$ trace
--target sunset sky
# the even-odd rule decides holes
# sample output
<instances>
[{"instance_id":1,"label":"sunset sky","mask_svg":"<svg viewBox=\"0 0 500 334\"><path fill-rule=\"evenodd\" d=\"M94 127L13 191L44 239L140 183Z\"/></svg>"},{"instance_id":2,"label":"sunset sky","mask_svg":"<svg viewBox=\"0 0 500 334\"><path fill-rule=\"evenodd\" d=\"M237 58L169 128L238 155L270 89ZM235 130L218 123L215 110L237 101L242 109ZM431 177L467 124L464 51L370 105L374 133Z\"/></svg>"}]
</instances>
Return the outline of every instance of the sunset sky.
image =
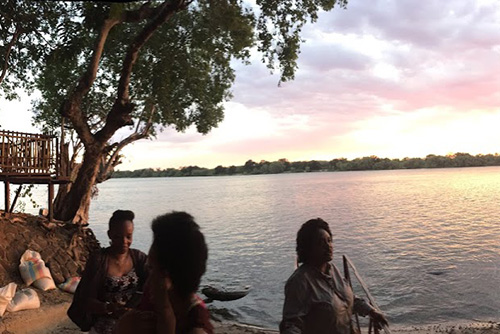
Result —
<instances>
[{"instance_id":1,"label":"sunset sky","mask_svg":"<svg viewBox=\"0 0 500 334\"><path fill-rule=\"evenodd\" d=\"M347 10L337 9L320 15L319 21L303 30L304 39L295 80L278 86L278 75L270 75L257 54L249 67L236 63L236 81L233 87L233 99L225 104L226 112L224 121L207 135L199 135L193 128L181 134L169 128L160 133L156 140L138 142L122 151L127 156L119 169L128 170L151 167L162 168L195 165L212 168L218 165L243 165L247 159L272 161L282 158L291 160L329 160L342 157L350 159L370 155L393 158L424 157L428 154L444 154L463 151L472 154L500 152L500 9L500 2L493 0L425 0L350 0ZM20 102L3 102L0 106L0 120L3 130L36 131L30 127L29 97Z\"/></svg>"}]
</instances>

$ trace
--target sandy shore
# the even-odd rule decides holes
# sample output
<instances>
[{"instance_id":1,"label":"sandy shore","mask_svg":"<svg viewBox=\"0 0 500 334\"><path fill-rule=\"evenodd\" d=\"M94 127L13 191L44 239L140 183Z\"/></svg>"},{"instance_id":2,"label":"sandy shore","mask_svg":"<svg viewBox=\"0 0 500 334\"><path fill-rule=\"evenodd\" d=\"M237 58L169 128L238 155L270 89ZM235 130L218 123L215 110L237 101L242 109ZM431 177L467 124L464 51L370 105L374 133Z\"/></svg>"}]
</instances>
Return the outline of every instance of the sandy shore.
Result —
<instances>
[{"instance_id":1,"label":"sandy shore","mask_svg":"<svg viewBox=\"0 0 500 334\"><path fill-rule=\"evenodd\" d=\"M6 313L4 317L0 321L0 333L19 334L74 334L83 333L71 321L66 315L66 311L70 304L72 295L56 290L39 293L42 304L41 308L34 310L30 310L13 313ZM446 323L429 325L413 326L391 326L391 333L397 334L500 334L500 322L472 322L464 323ZM276 328L269 329L226 321L212 321L215 328L215 333L220 334L275 334L280 332ZM361 333L367 333L366 329Z\"/></svg>"},{"instance_id":2,"label":"sandy shore","mask_svg":"<svg viewBox=\"0 0 500 334\"><path fill-rule=\"evenodd\" d=\"M453 323L429 325L417 326L395 326L391 327L391 333L396 334L486 334L496 334L500 333L500 323L494 322L475 322L473 323ZM280 332L276 329L270 329L260 328L256 326L245 325L232 322L218 322L214 321L215 333L220 334L276 334ZM58 324L39 329L35 331L21 332L8 332L14 334L21 334L25 333L38 334L75 334L82 333L77 326L73 324L69 318L63 316L61 320ZM363 330L362 333L367 333L367 330ZM24 320L29 321L29 319Z\"/></svg>"},{"instance_id":3,"label":"sandy shore","mask_svg":"<svg viewBox=\"0 0 500 334\"><path fill-rule=\"evenodd\" d=\"M486 322L488 323L473 323L441 324L421 326L395 327L391 329L391 333L398 334L478 334L495 334L500 333L500 323ZM276 334L280 332L276 329L274 330L232 323L228 323L214 322L215 329L215 333L220 334ZM56 327L44 332L46 334L74 334L81 333L75 325L68 319ZM42 334L42 332L37 332L36 334ZM366 329L363 333L367 333Z\"/></svg>"},{"instance_id":4,"label":"sandy shore","mask_svg":"<svg viewBox=\"0 0 500 334\"><path fill-rule=\"evenodd\" d=\"M232 333L237 334L275 334L280 333L276 330L269 330L256 327L252 326L248 326L232 323L226 323L214 322L215 333L220 334L228 334ZM43 331L32 332L34 334L73 334L82 333L69 319L65 319L65 320L56 326L51 328L48 328Z\"/></svg>"},{"instance_id":5,"label":"sandy shore","mask_svg":"<svg viewBox=\"0 0 500 334\"><path fill-rule=\"evenodd\" d=\"M500 333L500 323L496 322L470 322L468 323L449 323L429 325L401 327L395 326L391 330L392 333L403 334L440 334L444 333L451 334L496 334Z\"/></svg>"},{"instance_id":6,"label":"sandy shore","mask_svg":"<svg viewBox=\"0 0 500 334\"><path fill-rule=\"evenodd\" d=\"M496 334L500 333L500 322L471 322L467 323L446 323L429 325L415 326L392 326L390 329L392 334ZM223 322L213 321L215 329L215 333L220 334L276 334L280 332L276 329L268 329L255 326L241 324L233 322ZM73 334L82 333L68 318L64 317L62 321L54 327L46 328L42 331L32 332L34 334ZM361 333L369 333L366 329Z\"/></svg>"}]
</instances>

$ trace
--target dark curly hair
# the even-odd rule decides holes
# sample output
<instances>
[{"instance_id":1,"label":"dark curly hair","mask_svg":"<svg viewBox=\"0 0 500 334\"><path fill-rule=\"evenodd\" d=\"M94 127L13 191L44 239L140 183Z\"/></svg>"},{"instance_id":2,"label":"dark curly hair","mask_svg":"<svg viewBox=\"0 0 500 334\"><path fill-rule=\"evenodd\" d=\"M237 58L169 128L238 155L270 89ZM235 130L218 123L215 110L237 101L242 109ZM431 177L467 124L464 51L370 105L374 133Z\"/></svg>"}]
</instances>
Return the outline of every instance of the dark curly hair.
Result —
<instances>
[{"instance_id":1,"label":"dark curly hair","mask_svg":"<svg viewBox=\"0 0 500 334\"><path fill-rule=\"evenodd\" d=\"M133 223L135 216L134 212L133 212L129 210L116 210L113 214L109 221L108 228L110 230L113 228L115 228L120 224L126 221L130 221Z\"/></svg>"},{"instance_id":2,"label":"dark curly hair","mask_svg":"<svg viewBox=\"0 0 500 334\"><path fill-rule=\"evenodd\" d=\"M174 212L176 211L156 217L152 222L153 238L152 248L156 257L159 267L170 275L172 282L178 293L185 296L197 291L203 274L205 273L208 255L208 251L204 236L201 232L199 226L191 215L185 212Z\"/></svg>"},{"instance_id":3,"label":"dark curly hair","mask_svg":"<svg viewBox=\"0 0 500 334\"><path fill-rule=\"evenodd\" d=\"M302 225L297 234L296 243L297 241L296 250L298 258L298 263L308 263L310 260L310 254L312 246L316 241L315 234L320 230L325 230L331 237L332 233L329 226L327 222L320 218L311 219Z\"/></svg>"}]
</instances>

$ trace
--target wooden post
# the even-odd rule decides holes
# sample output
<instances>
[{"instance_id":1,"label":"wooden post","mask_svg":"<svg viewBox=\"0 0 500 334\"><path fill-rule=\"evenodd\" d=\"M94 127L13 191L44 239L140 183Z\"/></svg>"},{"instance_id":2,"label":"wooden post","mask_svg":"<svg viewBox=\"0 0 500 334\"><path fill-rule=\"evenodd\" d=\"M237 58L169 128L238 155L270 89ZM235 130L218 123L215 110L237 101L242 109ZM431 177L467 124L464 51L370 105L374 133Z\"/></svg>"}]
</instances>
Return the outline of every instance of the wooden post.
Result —
<instances>
[{"instance_id":1,"label":"wooden post","mask_svg":"<svg viewBox=\"0 0 500 334\"><path fill-rule=\"evenodd\" d=\"M4 171L5 163L7 159L6 157L7 157L5 141L5 135L3 132L1 137L2 139L0 153L0 168L3 172Z\"/></svg>"},{"instance_id":2,"label":"wooden post","mask_svg":"<svg viewBox=\"0 0 500 334\"><path fill-rule=\"evenodd\" d=\"M349 270L348 261L347 257L344 254L343 258L344 276L352 290L352 283ZM359 317L357 313L354 313L355 320L358 332L361 333L361 329L360 324ZM370 321L370 326L371 324L371 319ZM369 334L371 334L370 331Z\"/></svg>"},{"instance_id":3,"label":"wooden post","mask_svg":"<svg viewBox=\"0 0 500 334\"><path fill-rule=\"evenodd\" d=\"M351 287L352 289L352 283L351 281L349 269L346 257L344 255L343 258L343 264L344 274L345 278Z\"/></svg>"},{"instance_id":4,"label":"wooden post","mask_svg":"<svg viewBox=\"0 0 500 334\"><path fill-rule=\"evenodd\" d=\"M60 150L59 141L57 137L55 139L56 143L54 148L52 149L56 152L55 163L55 177L58 178L61 174L60 168L61 166L61 158L60 154L61 154ZM51 154L53 154L52 151ZM52 144L52 141L51 142ZM50 169L50 166L49 167Z\"/></svg>"},{"instance_id":5,"label":"wooden post","mask_svg":"<svg viewBox=\"0 0 500 334\"><path fill-rule=\"evenodd\" d=\"M9 212L13 212L15 205L22 189L22 185L23 186L21 183L16 191L14 199L11 204Z\"/></svg>"},{"instance_id":6,"label":"wooden post","mask_svg":"<svg viewBox=\"0 0 500 334\"><path fill-rule=\"evenodd\" d=\"M343 256L344 263L344 267L350 266L349 267L351 268L355 278L357 279L361 287L365 293L372 307L373 307L379 312L381 312L379 307L376 302L374 298L369 291L367 286L361 277L361 276L354 265L347 256ZM391 334L390 330L387 326L383 325L382 328L384 330L385 334ZM375 332L376 334L377 330L374 326Z\"/></svg>"},{"instance_id":7,"label":"wooden post","mask_svg":"<svg viewBox=\"0 0 500 334\"><path fill-rule=\"evenodd\" d=\"M4 194L5 204L5 213L9 213L10 205L10 183L7 178L4 182L5 196Z\"/></svg>"},{"instance_id":8,"label":"wooden post","mask_svg":"<svg viewBox=\"0 0 500 334\"><path fill-rule=\"evenodd\" d=\"M63 167L64 148L64 143L65 139L64 134L64 127L65 117L61 115L61 133L60 144L58 148L57 147L58 152L57 159L57 165L59 166L60 170L56 173L56 177L69 175L65 173Z\"/></svg>"},{"instance_id":9,"label":"wooden post","mask_svg":"<svg viewBox=\"0 0 500 334\"><path fill-rule=\"evenodd\" d=\"M53 220L53 206L54 188L54 184L50 181L49 180L48 187L48 212L49 222L52 222Z\"/></svg>"}]
</instances>

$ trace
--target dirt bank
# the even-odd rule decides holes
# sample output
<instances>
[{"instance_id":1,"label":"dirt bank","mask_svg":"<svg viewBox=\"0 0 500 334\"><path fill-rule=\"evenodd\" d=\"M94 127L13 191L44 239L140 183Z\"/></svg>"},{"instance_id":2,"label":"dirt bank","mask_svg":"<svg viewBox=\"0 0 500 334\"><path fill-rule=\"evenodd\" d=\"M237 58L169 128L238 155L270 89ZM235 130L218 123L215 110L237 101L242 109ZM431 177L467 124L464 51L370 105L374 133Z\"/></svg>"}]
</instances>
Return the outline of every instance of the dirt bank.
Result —
<instances>
[{"instance_id":1,"label":"dirt bank","mask_svg":"<svg viewBox=\"0 0 500 334\"><path fill-rule=\"evenodd\" d=\"M23 282L20 276L18 268L20 259L23 253L28 249L39 252L49 269L56 284L63 282L66 278L80 276L90 252L100 246L91 229L83 229L73 224L49 223L46 218L25 214L5 214L0 210L0 287L12 282L23 288Z\"/></svg>"}]
</instances>

